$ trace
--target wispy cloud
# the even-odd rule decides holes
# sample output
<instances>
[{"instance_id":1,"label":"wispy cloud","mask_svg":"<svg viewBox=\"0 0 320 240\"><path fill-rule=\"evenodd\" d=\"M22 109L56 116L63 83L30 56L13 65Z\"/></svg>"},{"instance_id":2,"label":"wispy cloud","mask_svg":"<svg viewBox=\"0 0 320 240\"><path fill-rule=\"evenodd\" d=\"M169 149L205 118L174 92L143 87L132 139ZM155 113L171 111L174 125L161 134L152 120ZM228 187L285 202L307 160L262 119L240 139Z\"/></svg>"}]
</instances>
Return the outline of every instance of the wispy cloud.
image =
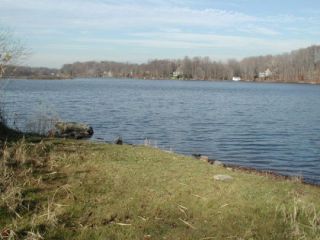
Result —
<instances>
[{"instance_id":1,"label":"wispy cloud","mask_svg":"<svg viewBox=\"0 0 320 240\"><path fill-rule=\"evenodd\" d=\"M47 0L26 0L27 4L22 4L14 0L3 0L2 6L7 14L14 17L11 21L20 25L23 21L31 27L38 28L47 26L51 26L67 28L76 28L113 29L135 27L141 28L146 27L157 27L166 25L181 26L220 27L224 27L236 25L243 23L255 21L255 17L250 16L239 12L216 9L204 9L198 10L185 7L171 7L160 5L160 7L141 4L130 4L128 1L121 4L115 2L89 1L73 0L67 1L55 0L57 1ZM33 21L38 19L42 21Z\"/></svg>"},{"instance_id":2,"label":"wispy cloud","mask_svg":"<svg viewBox=\"0 0 320 240\"><path fill-rule=\"evenodd\" d=\"M308 46L313 43L303 40L298 40L294 39L290 40L284 40L278 39L272 42L267 39L263 39L256 37L242 36L224 35L200 33L172 32L160 32L162 33L155 32L153 33L148 32L144 33L133 33L130 38L126 39L117 38L113 39L97 38L78 38L75 42L79 44L87 44L114 45L136 47L161 48L162 49L205 49L209 50L220 49L245 49L246 52L251 51L257 51L261 54L282 52L289 51L296 48Z\"/></svg>"},{"instance_id":3,"label":"wispy cloud","mask_svg":"<svg viewBox=\"0 0 320 240\"><path fill-rule=\"evenodd\" d=\"M36 56L31 61L34 65L46 63L45 58L51 59L49 65L56 66L66 61L89 58L124 59L135 62L135 56L125 55L125 51L130 52L134 48L139 48L139 60L165 55L172 57L207 53L212 56L228 56L241 57L250 54L258 54L282 52L316 43L318 35L311 33L315 29L319 29L320 19L316 14L297 15L285 13L263 13L257 14L257 10L240 11L245 5L249 9L253 2L245 0L216 1L202 0L197 1L185 0L125 0L121 1L109 0L27 0L23 1L15 0L0 0L0 23L12 28L28 41ZM145 47L149 51L142 51ZM99 48L104 50L99 52ZM266 7L265 3L262 7Z\"/></svg>"}]
</instances>

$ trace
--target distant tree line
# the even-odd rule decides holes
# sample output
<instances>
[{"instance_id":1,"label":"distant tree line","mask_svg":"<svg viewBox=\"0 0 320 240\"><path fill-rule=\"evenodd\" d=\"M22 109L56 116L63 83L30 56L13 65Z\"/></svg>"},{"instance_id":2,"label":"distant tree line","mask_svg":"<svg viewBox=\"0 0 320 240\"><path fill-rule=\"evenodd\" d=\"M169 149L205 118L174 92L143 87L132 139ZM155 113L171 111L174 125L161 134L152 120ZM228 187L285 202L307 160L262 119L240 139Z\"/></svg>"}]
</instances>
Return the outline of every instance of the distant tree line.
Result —
<instances>
[{"instance_id":1,"label":"distant tree line","mask_svg":"<svg viewBox=\"0 0 320 240\"><path fill-rule=\"evenodd\" d=\"M106 61L98 62L94 61L84 62L78 62L63 65L61 69L35 68L21 67L15 68L15 72L8 71L12 76L34 78L62 78L95 77L135 78L150 79L171 79L169 78L192 80L229 80L236 76L243 80L252 81L291 82L320 83L320 46L313 46L306 48L279 55L271 55L245 58L239 61L232 58L226 62L216 61L212 60L208 57L196 57L192 58L186 57L182 59L172 60L153 60L143 64L122 63L110 61Z\"/></svg>"},{"instance_id":2,"label":"distant tree line","mask_svg":"<svg viewBox=\"0 0 320 240\"><path fill-rule=\"evenodd\" d=\"M59 69L55 69L42 67L35 67L19 66L15 66L11 65L9 66L8 66L4 75L4 78L16 78L37 79L55 79L60 78L60 71Z\"/></svg>"}]
</instances>

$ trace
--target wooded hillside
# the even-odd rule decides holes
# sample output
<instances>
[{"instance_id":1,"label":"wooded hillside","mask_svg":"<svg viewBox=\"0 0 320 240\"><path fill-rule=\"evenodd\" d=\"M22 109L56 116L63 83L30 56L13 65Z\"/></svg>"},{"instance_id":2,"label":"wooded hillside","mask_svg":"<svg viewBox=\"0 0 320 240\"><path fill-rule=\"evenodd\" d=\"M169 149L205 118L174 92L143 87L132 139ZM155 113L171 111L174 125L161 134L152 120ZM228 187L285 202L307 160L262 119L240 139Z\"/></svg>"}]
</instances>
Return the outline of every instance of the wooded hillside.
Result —
<instances>
[{"instance_id":1,"label":"wooded hillside","mask_svg":"<svg viewBox=\"0 0 320 240\"><path fill-rule=\"evenodd\" d=\"M78 62L63 65L61 69L32 68L24 67L19 67L12 71L8 71L7 75L18 77L37 78L65 78L88 77L108 77L131 78L160 79L168 79L172 78L177 79L210 80L230 80L235 76L248 81L296 82L307 83L320 83L320 46L313 46L306 48L279 55L271 55L245 58L239 61L232 58L226 62L217 61L213 60L208 57L196 57L192 58L186 57L184 59L172 60L153 60L143 64L122 63L110 61L106 61L98 62L94 61L86 62Z\"/></svg>"}]
</instances>

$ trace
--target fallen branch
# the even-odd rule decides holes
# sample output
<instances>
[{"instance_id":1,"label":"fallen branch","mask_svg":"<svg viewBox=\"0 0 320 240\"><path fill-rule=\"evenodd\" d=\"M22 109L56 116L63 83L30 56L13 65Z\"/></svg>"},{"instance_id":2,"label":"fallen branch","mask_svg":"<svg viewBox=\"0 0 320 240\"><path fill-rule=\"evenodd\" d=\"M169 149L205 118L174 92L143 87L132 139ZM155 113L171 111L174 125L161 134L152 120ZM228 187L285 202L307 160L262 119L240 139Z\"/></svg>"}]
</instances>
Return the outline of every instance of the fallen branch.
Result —
<instances>
[{"instance_id":1,"label":"fallen branch","mask_svg":"<svg viewBox=\"0 0 320 240\"><path fill-rule=\"evenodd\" d=\"M187 207L186 207L182 205L178 204L178 207L182 208L184 210L188 210Z\"/></svg>"},{"instance_id":2,"label":"fallen branch","mask_svg":"<svg viewBox=\"0 0 320 240\"><path fill-rule=\"evenodd\" d=\"M203 200L207 199L206 198L196 194L191 194L194 196Z\"/></svg>"},{"instance_id":3,"label":"fallen branch","mask_svg":"<svg viewBox=\"0 0 320 240\"><path fill-rule=\"evenodd\" d=\"M120 223L116 223L116 225L123 226L131 226L131 224Z\"/></svg>"},{"instance_id":4,"label":"fallen branch","mask_svg":"<svg viewBox=\"0 0 320 240\"><path fill-rule=\"evenodd\" d=\"M195 227L191 224L184 220L180 218L179 219L179 220L189 227L193 229L196 229L196 227Z\"/></svg>"},{"instance_id":5,"label":"fallen branch","mask_svg":"<svg viewBox=\"0 0 320 240\"><path fill-rule=\"evenodd\" d=\"M141 220L146 221L147 221L147 219L141 216L138 216Z\"/></svg>"}]
</instances>

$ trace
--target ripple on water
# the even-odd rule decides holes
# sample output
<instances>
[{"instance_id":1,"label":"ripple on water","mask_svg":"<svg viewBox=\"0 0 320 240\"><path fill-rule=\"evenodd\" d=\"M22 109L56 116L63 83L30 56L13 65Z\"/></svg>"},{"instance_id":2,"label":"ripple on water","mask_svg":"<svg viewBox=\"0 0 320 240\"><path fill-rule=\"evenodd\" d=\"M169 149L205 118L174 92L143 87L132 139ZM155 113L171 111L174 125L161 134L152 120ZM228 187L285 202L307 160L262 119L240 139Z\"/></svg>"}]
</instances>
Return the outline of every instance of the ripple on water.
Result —
<instances>
[{"instance_id":1,"label":"ripple on water","mask_svg":"<svg viewBox=\"0 0 320 240\"><path fill-rule=\"evenodd\" d=\"M200 153L225 162L272 171L287 175L303 176L307 181L320 183L320 86L311 85L243 83L223 82L151 81L108 79L75 79L71 81L11 81L6 90L6 110L11 121L21 128L25 127L25 121L33 117L34 112L44 108L49 112L57 112L62 119L89 123L94 127L95 133L94 137L109 140L121 135L125 141L132 143L143 143L145 138L156 141L159 147L172 148L178 152L187 154Z\"/></svg>"}]
</instances>

